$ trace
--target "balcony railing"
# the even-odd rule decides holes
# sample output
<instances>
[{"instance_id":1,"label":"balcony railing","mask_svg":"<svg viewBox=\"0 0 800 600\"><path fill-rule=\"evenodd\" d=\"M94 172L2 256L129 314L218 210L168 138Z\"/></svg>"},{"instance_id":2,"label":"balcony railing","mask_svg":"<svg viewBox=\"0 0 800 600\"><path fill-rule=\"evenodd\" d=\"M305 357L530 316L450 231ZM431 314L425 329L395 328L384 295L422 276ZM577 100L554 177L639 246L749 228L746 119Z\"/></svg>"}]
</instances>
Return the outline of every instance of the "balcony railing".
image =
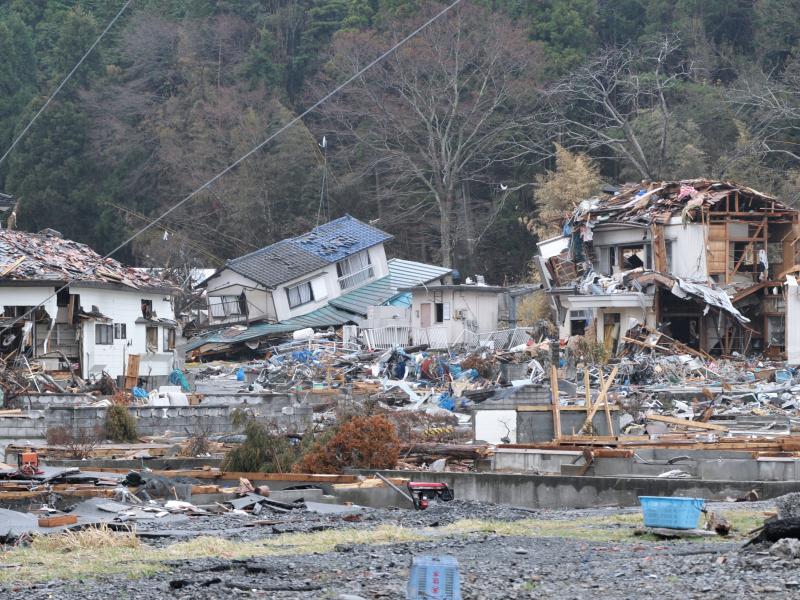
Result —
<instances>
[{"instance_id":1,"label":"balcony railing","mask_svg":"<svg viewBox=\"0 0 800 600\"><path fill-rule=\"evenodd\" d=\"M373 266L371 264L360 270L350 274L338 278L339 283L341 290L346 290L360 285L370 280L374 274Z\"/></svg>"}]
</instances>

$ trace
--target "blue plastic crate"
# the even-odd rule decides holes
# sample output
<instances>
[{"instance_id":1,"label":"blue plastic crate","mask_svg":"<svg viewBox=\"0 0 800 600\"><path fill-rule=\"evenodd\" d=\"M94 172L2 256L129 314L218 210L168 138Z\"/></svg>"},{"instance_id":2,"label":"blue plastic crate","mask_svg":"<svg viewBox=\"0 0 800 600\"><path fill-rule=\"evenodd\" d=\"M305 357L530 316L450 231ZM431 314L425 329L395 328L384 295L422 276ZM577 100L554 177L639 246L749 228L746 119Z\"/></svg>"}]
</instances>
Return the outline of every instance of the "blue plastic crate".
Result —
<instances>
[{"instance_id":1,"label":"blue plastic crate","mask_svg":"<svg viewBox=\"0 0 800 600\"><path fill-rule=\"evenodd\" d=\"M460 589L460 580L457 561L453 556L418 556L413 558L407 590L407 600L462 600Z\"/></svg>"},{"instance_id":2,"label":"blue plastic crate","mask_svg":"<svg viewBox=\"0 0 800 600\"><path fill-rule=\"evenodd\" d=\"M678 529L696 529L704 504L704 500L699 498L669 497L657 497L643 496L639 498L641 504L645 527L652 527Z\"/></svg>"}]
</instances>

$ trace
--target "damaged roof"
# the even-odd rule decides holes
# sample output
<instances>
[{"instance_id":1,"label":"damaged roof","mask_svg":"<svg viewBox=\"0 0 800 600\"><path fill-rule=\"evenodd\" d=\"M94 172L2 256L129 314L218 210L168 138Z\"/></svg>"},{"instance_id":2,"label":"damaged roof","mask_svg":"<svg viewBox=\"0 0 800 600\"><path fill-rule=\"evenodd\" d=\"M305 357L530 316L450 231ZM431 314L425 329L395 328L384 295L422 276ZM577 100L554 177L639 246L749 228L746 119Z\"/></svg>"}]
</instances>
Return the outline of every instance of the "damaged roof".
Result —
<instances>
[{"instance_id":1,"label":"damaged roof","mask_svg":"<svg viewBox=\"0 0 800 600\"><path fill-rule=\"evenodd\" d=\"M70 281L111 285L123 285L127 287L164 290L173 288L169 283L135 268L126 266L111 258L103 258L87 245L60 237L57 233L51 230L35 233L3 229L0 233L0 285L12 281L66 282Z\"/></svg>"},{"instance_id":2,"label":"damaged roof","mask_svg":"<svg viewBox=\"0 0 800 600\"><path fill-rule=\"evenodd\" d=\"M392 239L391 235L364 223L349 215L345 216L315 228L310 232L294 238L286 239L241 257L228 261L226 267L268 288L274 288L279 285L315 271L364 250Z\"/></svg>"},{"instance_id":3,"label":"damaged roof","mask_svg":"<svg viewBox=\"0 0 800 600\"><path fill-rule=\"evenodd\" d=\"M626 222L634 224L665 223L679 211L685 218L693 209L703 206L713 206L728 197L738 196L742 212L758 211L765 205L774 210L793 210L772 197L745 186L739 185L733 182L701 179L676 181L654 182L646 184L626 184L616 193L609 196L592 198L581 203L575 210L572 216L572 221L605 222Z\"/></svg>"}]
</instances>

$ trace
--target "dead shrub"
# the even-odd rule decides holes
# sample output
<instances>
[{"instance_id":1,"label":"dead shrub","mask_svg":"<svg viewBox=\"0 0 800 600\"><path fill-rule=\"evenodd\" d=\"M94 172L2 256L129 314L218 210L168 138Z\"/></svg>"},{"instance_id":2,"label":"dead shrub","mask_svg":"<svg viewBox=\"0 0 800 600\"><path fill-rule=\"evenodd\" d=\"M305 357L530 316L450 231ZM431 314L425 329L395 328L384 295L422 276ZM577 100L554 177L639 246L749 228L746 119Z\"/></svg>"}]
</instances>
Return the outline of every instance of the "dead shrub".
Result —
<instances>
[{"instance_id":1,"label":"dead shrub","mask_svg":"<svg viewBox=\"0 0 800 600\"><path fill-rule=\"evenodd\" d=\"M327 441L318 440L307 454L295 466L294 471L312 473L341 473L345 468L384 469L395 467L399 457L400 445L395 426L384 414L370 416L356 416L341 424Z\"/></svg>"},{"instance_id":2,"label":"dead shrub","mask_svg":"<svg viewBox=\"0 0 800 600\"><path fill-rule=\"evenodd\" d=\"M82 428L78 430L77 435L73 435L71 430L63 426L55 426L47 429L46 436L48 445L55 446L63 446L71 459L82 459L87 458L91 455L92 451L104 436L101 428Z\"/></svg>"}]
</instances>

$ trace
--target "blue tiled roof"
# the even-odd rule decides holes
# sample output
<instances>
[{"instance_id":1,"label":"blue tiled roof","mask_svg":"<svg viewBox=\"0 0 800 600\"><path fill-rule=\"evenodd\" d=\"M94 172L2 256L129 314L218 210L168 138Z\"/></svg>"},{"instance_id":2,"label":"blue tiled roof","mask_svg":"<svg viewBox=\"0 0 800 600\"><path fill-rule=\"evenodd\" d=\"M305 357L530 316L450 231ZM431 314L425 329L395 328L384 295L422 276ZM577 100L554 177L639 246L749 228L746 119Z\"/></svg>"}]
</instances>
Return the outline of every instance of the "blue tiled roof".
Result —
<instances>
[{"instance_id":1,"label":"blue tiled roof","mask_svg":"<svg viewBox=\"0 0 800 600\"><path fill-rule=\"evenodd\" d=\"M311 232L289 240L298 247L307 251L330 263L338 261L348 256L392 239L392 236L378 229L364 223L349 215L345 216L314 228Z\"/></svg>"},{"instance_id":2,"label":"blue tiled roof","mask_svg":"<svg viewBox=\"0 0 800 600\"><path fill-rule=\"evenodd\" d=\"M392 239L391 235L364 223L348 215L319 226L308 233L281 241L241 257L228 261L227 267L269 288L274 288L279 285L318 270L351 255Z\"/></svg>"}]
</instances>

